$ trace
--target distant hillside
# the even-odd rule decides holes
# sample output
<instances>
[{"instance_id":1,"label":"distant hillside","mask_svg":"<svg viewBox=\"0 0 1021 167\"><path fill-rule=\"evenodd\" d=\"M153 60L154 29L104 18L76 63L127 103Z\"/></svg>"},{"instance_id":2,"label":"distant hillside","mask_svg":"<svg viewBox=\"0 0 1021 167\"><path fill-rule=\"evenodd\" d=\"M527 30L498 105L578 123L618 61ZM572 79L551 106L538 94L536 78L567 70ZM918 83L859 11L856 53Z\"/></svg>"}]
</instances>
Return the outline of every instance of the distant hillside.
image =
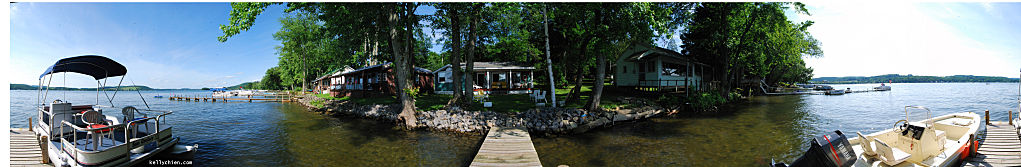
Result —
<instances>
[{"instance_id":1,"label":"distant hillside","mask_svg":"<svg viewBox=\"0 0 1021 167\"><path fill-rule=\"evenodd\" d=\"M256 89L257 85L258 85L259 81L255 81L251 82L247 82L232 86L226 88L232 90L244 88L245 89Z\"/></svg>"},{"instance_id":2,"label":"distant hillside","mask_svg":"<svg viewBox=\"0 0 1021 167\"><path fill-rule=\"evenodd\" d=\"M10 90L37 90L40 88L34 85L18 84L10 84ZM136 85L132 86L121 86L119 90L125 91L144 90L156 90L146 86ZM49 90L76 90L88 91L90 90L95 92L96 88L78 88L56 87L50 87ZM118 90L114 85L113 87L104 87L103 90ZM42 87L45 88L47 87Z\"/></svg>"},{"instance_id":3,"label":"distant hillside","mask_svg":"<svg viewBox=\"0 0 1021 167\"><path fill-rule=\"evenodd\" d=\"M1013 78L990 76L957 75L940 77L941 76L916 76L912 75L886 74L888 75L883 75L868 77L857 76L843 77L821 77L810 80L813 83L833 83L837 84L872 83L883 83L887 82L904 83L925 83L948 82L1018 82L1019 78Z\"/></svg>"}]
</instances>

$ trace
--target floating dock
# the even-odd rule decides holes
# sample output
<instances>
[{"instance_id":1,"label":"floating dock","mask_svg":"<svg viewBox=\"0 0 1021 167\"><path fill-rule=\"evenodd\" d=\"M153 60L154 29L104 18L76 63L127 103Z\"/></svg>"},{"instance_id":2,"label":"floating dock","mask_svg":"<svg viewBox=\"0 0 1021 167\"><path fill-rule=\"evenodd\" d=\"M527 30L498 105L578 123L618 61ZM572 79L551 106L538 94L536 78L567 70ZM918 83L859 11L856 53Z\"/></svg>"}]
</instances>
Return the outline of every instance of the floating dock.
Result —
<instances>
[{"instance_id":1,"label":"floating dock","mask_svg":"<svg viewBox=\"0 0 1021 167\"><path fill-rule=\"evenodd\" d=\"M526 130L518 128L506 128L492 127L489 131L481 147L472 162L470 166L542 166L537 153L532 143L530 136Z\"/></svg>"},{"instance_id":2,"label":"floating dock","mask_svg":"<svg viewBox=\"0 0 1021 167\"><path fill-rule=\"evenodd\" d=\"M35 133L24 128L11 128L10 133L10 139L9 148L10 154L9 156L10 162L9 166L43 167L52 167L52 165L44 163L43 151L40 146Z\"/></svg>"},{"instance_id":3,"label":"floating dock","mask_svg":"<svg viewBox=\"0 0 1021 167\"><path fill-rule=\"evenodd\" d=\"M219 101L223 102L232 101L246 101L251 102L255 101L266 102L292 102L292 97L288 96L271 95L271 96L260 95L258 96L226 96L222 97L208 96L174 96L168 97L169 100L184 101L210 101L215 102Z\"/></svg>"},{"instance_id":4,"label":"floating dock","mask_svg":"<svg viewBox=\"0 0 1021 167\"><path fill-rule=\"evenodd\" d=\"M1009 124L1008 122L1003 122L993 121L986 125L986 133L984 138L981 142L976 154L965 160L962 164L962 166L978 166L982 167L989 166L1021 166L1021 139L1014 126Z\"/></svg>"}]
</instances>

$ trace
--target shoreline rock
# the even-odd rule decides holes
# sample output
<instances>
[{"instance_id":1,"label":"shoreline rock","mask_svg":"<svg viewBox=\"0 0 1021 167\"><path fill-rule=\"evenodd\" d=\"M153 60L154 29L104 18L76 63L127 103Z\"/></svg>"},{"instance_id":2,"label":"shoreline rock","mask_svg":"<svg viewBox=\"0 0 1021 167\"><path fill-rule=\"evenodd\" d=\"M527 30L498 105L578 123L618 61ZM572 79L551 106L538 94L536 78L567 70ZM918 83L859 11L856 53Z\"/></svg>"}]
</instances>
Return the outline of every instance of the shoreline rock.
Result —
<instances>
[{"instance_id":1,"label":"shoreline rock","mask_svg":"<svg viewBox=\"0 0 1021 167\"><path fill-rule=\"evenodd\" d=\"M419 111L415 114L418 126L432 130L466 134L485 134L489 128L496 126L505 127L524 127L532 133L538 133L546 135L573 133L583 133L598 127L609 126L616 122L632 121L654 117L666 113L665 109L649 105L625 109L612 109L604 111L590 112L582 109L570 108L556 108L544 107L534 108L524 112L514 113L501 113L490 111L466 111L457 109L445 110ZM393 122L397 124L403 124L398 121L400 108L400 104L378 104L360 105L345 101L330 101L310 95L300 96L297 102L310 109L310 111L332 116L348 115ZM321 108L311 105L315 101L320 101Z\"/></svg>"}]
</instances>

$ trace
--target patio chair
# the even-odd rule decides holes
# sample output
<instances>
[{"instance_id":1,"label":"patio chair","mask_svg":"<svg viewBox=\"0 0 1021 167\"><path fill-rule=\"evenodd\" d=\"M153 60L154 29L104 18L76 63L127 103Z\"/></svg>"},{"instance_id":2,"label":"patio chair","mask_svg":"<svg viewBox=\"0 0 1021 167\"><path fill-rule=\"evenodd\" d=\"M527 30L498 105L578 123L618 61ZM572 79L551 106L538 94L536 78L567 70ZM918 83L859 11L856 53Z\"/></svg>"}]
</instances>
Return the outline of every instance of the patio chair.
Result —
<instances>
[{"instance_id":1,"label":"patio chair","mask_svg":"<svg viewBox=\"0 0 1021 167\"><path fill-rule=\"evenodd\" d=\"M148 118L147 114L140 112L139 110L132 106L127 106L122 109L122 112L124 123L128 123L133 121L142 120ZM133 132L131 135L132 137L136 135L138 130L138 126L135 124L140 124L144 125L145 129L145 132L150 132L147 130L150 130L148 125L146 119L146 121L142 121L130 124L131 132ZM135 118L135 113L140 113L143 117L139 118Z\"/></svg>"},{"instance_id":2,"label":"patio chair","mask_svg":"<svg viewBox=\"0 0 1021 167\"><path fill-rule=\"evenodd\" d=\"M547 99L546 101L546 95L547 97L546 93L548 92L544 91L539 91L539 94L535 96L535 101L537 104L540 99L541 101L542 99L543 103L548 103Z\"/></svg>"},{"instance_id":3,"label":"patio chair","mask_svg":"<svg viewBox=\"0 0 1021 167\"><path fill-rule=\"evenodd\" d=\"M532 90L532 93L528 94L528 98L531 98L532 99L532 103L535 103L536 101L535 97L539 97L539 92L543 92L542 91L536 90Z\"/></svg>"},{"instance_id":4,"label":"patio chair","mask_svg":"<svg viewBox=\"0 0 1021 167\"><path fill-rule=\"evenodd\" d=\"M87 128L92 129L104 128L109 126L103 124L106 122L103 115L97 111L93 110L87 110L81 113L81 118L83 122L87 124ZM93 140L92 144L93 144L95 150L98 150L99 145L102 145L101 137L105 137L106 133L111 132L111 129L102 129L104 130L92 131L88 131L86 135L86 139L88 136L92 136Z\"/></svg>"}]
</instances>

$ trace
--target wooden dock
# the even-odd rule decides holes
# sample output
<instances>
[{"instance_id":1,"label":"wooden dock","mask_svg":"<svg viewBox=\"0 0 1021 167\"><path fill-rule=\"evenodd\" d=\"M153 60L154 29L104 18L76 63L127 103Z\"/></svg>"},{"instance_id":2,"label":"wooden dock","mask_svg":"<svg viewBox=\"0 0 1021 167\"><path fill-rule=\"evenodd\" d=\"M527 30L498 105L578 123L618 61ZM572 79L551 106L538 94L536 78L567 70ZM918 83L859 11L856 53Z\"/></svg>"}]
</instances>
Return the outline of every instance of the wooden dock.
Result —
<instances>
[{"instance_id":1,"label":"wooden dock","mask_svg":"<svg viewBox=\"0 0 1021 167\"><path fill-rule=\"evenodd\" d=\"M9 166L22 166L45 167L51 167L52 165L43 163L42 151L37 139L35 133L23 128L11 128L10 133L10 156L9 154L10 162Z\"/></svg>"},{"instance_id":2,"label":"wooden dock","mask_svg":"<svg viewBox=\"0 0 1021 167\"><path fill-rule=\"evenodd\" d=\"M255 101L266 102L291 102L292 98L288 96L230 96L224 97L202 96L172 96L167 98L170 100L183 101L210 101L214 102L221 101L219 102L238 101L244 101L251 102Z\"/></svg>"},{"instance_id":3,"label":"wooden dock","mask_svg":"<svg viewBox=\"0 0 1021 167\"><path fill-rule=\"evenodd\" d=\"M504 128L492 127L488 133L481 147L472 162L470 166L541 166L538 155L532 143L530 136L526 130L518 128Z\"/></svg>"},{"instance_id":4,"label":"wooden dock","mask_svg":"<svg viewBox=\"0 0 1021 167\"><path fill-rule=\"evenodd\" d=\"M963 162L961 166L1021 166L1021 139L1014 126L1010 125L1006 122L1001 122L995 121L989 123L986 127L986 133L984 138L978 148L978 154L972 156Z\"/></svg>"}]
</instances>

